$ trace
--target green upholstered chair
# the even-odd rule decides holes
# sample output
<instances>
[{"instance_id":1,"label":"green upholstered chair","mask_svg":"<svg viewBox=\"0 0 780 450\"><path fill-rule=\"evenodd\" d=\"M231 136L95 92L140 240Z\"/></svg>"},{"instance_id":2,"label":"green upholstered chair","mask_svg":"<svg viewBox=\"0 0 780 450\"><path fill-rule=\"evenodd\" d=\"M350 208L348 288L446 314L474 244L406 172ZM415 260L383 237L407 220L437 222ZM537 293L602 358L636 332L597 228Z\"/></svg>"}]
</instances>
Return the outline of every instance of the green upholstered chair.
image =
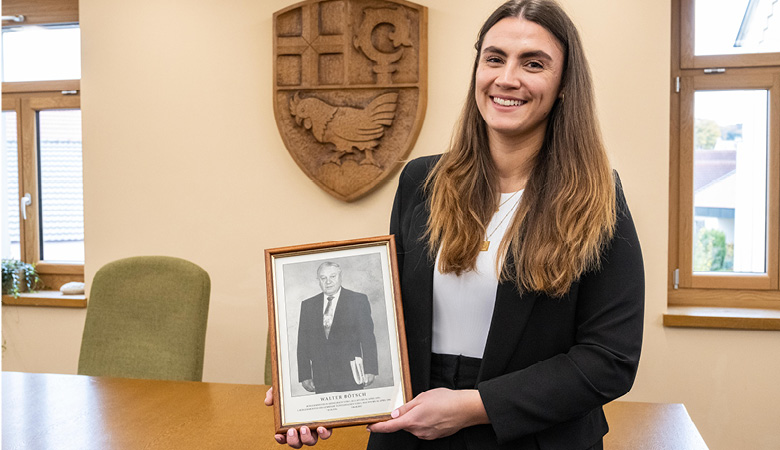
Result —
<instances>
[{"instance_id":1,"label":"green upholstered chair","mask_svg":"<svg viewBox=\"0 0 780 450\"><path fill-rule=\"evenodd\" d=\"M96 273L91 286L77 373L84 375L155 379L201 381L210 292L210 277L201 267L182 259L160 256L143 256L123 259L107 264Z\"/></svg>"}]
</instances>

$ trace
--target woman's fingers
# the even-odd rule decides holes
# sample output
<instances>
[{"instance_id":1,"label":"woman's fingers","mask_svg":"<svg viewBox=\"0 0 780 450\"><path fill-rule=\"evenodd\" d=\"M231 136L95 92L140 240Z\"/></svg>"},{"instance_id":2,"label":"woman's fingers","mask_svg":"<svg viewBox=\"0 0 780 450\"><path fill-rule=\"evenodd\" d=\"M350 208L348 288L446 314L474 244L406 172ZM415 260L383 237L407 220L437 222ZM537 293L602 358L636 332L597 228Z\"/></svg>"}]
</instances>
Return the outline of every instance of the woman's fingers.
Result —
<instances>
[{"instance_id":1,"label":"woman's fingers","mask_svg":"<svg viewBox=\"0 0 780 450\"><path fill-rule=\"evenodd\" d=\"M467 425L489 423L478 392L474 390L455 391L441 388L437 388L420 394L411 401L393 411L390 420L373 424L368 427L369 431L387 433L403 429L422 439L434 439L450 435Z\"/></svg>"},{"instance_id":2,"label":"woman's fingers","mask_svg":"<svg viewBox=\"0 0 780 450\"><path fill-rule=\"evenodd\" d=\"M321 426L316 429L316 432L312 432L308 426L303 426L298 430L291 428L284 434L275 434L274 439L280 444L286 444L293 448L299 449L304 445L311 446L315 445L319 439L328 439L332 434L332 430ZM269 388L266 394L264 402L267 406L273 406L273 388Z\"/></svg>"},{"instance_id":3,"label":"woman's fingers","mask_svg":"<svg viewBox=\"0 0 780 450\"><path fill-rule=\"evenodd\" d=\"M318 427L315 434L309 427L303 426L298 430L291 427L286 434L276 434L274 437L279 444L286 444L293 448L298 449L304 445L309 446L315 445L319 439L328 439L332 434L332 430L324 427Z\"/></svg>"},{"instance_id":4,"label":"woman's fingers","mask_svg":"<svg viewBox=\"0 0 780 450\"><path fill-rule=\"evenodd\" d=\"M402 418L394 419L369 425L367 428L370 432L386 433L390 433L398 431L404 429L408 426L407 421Z\"/></svg>"},{"instance_id":5,"label":"woman's fingers","mask_svg":"<svg viewBox=\"0 0 780 450\"><path fill-rule=\"evenodd\" d=\"M301 448L303 444L302 443L298 433L296 429L292 428L287 431L286 437L286 443L291 447L297 449Z\"/></svg>"},{"instance_id":6,"label":"woman's fingers","mask_svg":"<svg viewBox=\"0 0 780 450\"><path fill-rule=\"evenodd\" d=\"M395 419L405 414L414 408L420 403L419 396L414 398L408 403L402 405L391 413L391 417Z\"/></svg>"},{"instance_id":7,"label":"woman's fingers","mask_svg":"<svg viewBox=\"0 0 780 450\"><path fill-rule=\"evenodd\" d=\"M332 429L330 429L323 427L317 427L317 432L320 438L323 439L328 439L332 434Z\"/></svg>"},{"instance_id":8,"label":"woman's fingers","mask_svg":"<svg viewBox=\"0 0 780 450\"><path fill-rule=\"evenodd\" d=\"M398 431L409 426L409 418L405 416L407 413L417 406L418 402L417 397L411 401L392 411L390 420L369 425L368 430L372 432L388 433Z\"/></svg>"},{"instance_id":9,"label":"woman's fingers","mask_svg":"<svg viewBox=\"0 0 780 450\"><path fill-rule=\"evenodd\" d=\"M266 394L264 402L266 406L272 406L273 404L273 388L269 388Z\"/></svg>"},{"instance_id":10,"label":"woman's fingers","mask_svg":"<svg viewBox=\"0 0 780 450\"><path fill-rule=\"evenodd\" d=\"M305 445L311 446L316 444L318 439L318 433L312 433L310 429L303 425L300 429L300 438L301 442Z\"/></svg>"}]
</instances>

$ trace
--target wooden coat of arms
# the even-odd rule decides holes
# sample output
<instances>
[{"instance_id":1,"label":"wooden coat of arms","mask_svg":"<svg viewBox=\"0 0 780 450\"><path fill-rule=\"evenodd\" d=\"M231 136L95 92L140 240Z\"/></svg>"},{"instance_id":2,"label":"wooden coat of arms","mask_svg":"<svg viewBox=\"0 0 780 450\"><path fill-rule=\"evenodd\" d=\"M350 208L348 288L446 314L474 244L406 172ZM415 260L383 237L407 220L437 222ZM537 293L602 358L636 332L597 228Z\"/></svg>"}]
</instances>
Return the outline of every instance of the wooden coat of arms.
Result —
<instances>
[{"instance_id":1,"label":"wooden coat of arms","mask_svg":"<svg viewBox=\"0 0 780 450\"><path fill-rule=\"evenodd\" d=\"M298 165L318 186L338 199L351 202L369 192L396 169L412 149L423 121L427 98L427 11L425 7L401 0L307 0L274 13L274 112L279 131L288 150Z\"/></svg>"}]
</instances>

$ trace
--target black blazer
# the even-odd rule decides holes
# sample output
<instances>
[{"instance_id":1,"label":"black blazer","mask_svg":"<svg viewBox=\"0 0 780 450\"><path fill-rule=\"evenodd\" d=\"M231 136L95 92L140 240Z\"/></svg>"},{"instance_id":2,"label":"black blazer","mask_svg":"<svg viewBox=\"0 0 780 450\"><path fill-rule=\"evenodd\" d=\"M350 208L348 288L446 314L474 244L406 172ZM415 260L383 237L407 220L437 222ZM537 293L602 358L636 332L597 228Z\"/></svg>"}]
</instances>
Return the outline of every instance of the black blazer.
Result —
<instances>
[{"instance_id":1,"label":"black blazer","mask_svg":"<svg viewBox=\"0 0 780 450\"><path fill-rule=\"evenodd\" d=\"M323 323L324 294L321 293L303 301L301 306L297 350L299 381L312 379L317 393L352 390L363 388L354 382L350 362L358 356L363 358L364 369L365 373L378 374L377 349L369 301L365 294L355 292L342 287L329 335L326 339Z\"/></svg>"},{"instance_id":2,"label":"black blazer","mask_svg":"<svg viewBox=\"0 0 780 450\"><path fill-rule=\"evenodd\" d=\"M628 392L633 384L641 350L644 304L644 272L640 244L617 176L616 189L618 220L614 238L604 253L600 271L587 273L572 284L568 294L562 298L553 298L537 291L519 295L512 283L499 283L497 290L495 306L476 387L479 391L491 424L466 428L463 433L471 449L585 449L599 443L608 429L602 405ZM412 160L401 173L392 213L390 232L395 235L412 384L414 395L429 389L431 360L433 260L430 256L424 234L429 212L422 186L426 176L439 157L435 156ZM372 434L368 449L416 448L416 438L406 431L388 435Z\"/></svg>"}]
</instances>

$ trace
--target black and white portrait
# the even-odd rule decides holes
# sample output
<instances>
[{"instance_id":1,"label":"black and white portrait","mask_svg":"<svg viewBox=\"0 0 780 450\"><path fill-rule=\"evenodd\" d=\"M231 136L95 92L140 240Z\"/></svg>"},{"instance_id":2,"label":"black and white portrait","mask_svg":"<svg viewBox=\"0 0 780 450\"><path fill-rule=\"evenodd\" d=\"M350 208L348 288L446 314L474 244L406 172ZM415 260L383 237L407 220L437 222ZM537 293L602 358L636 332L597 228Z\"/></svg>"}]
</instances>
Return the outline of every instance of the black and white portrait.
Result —
<instances>
[{"instance_id":1,"label":"black and white portrait","mask_svg":"<svg viewBox=\"0 0 780 450\"><path fill-rule=\"evenodd\" d=\"M300 245L266 250L266 264L275 405L279 405L276 418L278 429L299 424L341 426L375 422L387 418L392 411L412 399L408 369L393 235L347 241Z\"/></svg>"},{"instance_id":2,"label":"black and white portrait","mask_svg":"<svg viewBox=\"0 0 780 450\"><path fill-rule=\"evenodd\" d=\"M292 396L314 393L339 392L393 385L388 334L384 304L385 303L380 256L371 254L283 265L285 273L289 352L297 356L290 360L298 366L291 373Z\"/></svg>"}]
</instances>

